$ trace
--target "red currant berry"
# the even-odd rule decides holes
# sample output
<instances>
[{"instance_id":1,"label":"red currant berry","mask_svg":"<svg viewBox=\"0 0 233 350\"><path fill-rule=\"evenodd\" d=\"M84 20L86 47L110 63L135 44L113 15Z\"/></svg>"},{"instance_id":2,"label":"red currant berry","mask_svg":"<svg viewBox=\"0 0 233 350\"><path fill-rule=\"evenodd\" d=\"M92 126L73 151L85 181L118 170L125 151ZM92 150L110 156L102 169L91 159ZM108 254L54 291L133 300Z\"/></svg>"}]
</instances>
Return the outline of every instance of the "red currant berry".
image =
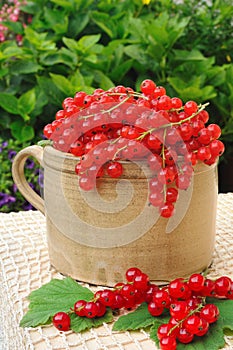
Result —
<instances>
[{"instance_id":1,"label":"red currant berry","mask_svg":"<svg viewBox=\"0 0 233 350\"><path fill-rule=\"evenodd\" d=\"M211 155L215 157L221 156L224 152L225 148L224 144L219 140L213 140L209 145Z\"/></svg>"},{"instance_id":2,"label":"red currant berry","mask_svg":"<svg viewBox=\"0 0 233 350\"><path fill-rule=\"evenodd\" d=\"M87 318L93 318L97 316L99 310L98 307L95 302L87 302L84 307L84 313Z\"/></svg>"},{"instance_id":3,"label":"red currant berry","mask_svg":"<svg viewBox=\"0 0 233 350\"><path fill-rule=\"evenodd\" d=\"M173 327L173 325L169 323L164 324L160 325L157 331L157 336L159 340L166 336L176 336L178 329L178 327L171 331L171 330Z\"/></svg>"},{"instance_id":4,"label":"red currant berry","mask_svg":"<svg viewBox=\"0 0 233 350\"><path fill-rule=\"evenodd\" d=\"M164 205L160 206L159 210L161 217L168 218L169 218L173 215L175 211L174 206L172 203L168 202L167 201Z\"/></svg>"},{"instance_id":5,"label":"red currant berry","mask_svg":"<svg viewBox=\"0 0 233 350\"><path fill-rule=\"evenodd\" d=\"M185 103L184 108L184 112L189 116L190 116L195 113L197 112L198 108L198 106L196 102L192 101L189 101Z\"/></svg>"},{"instance_id":6,"label":"red currant berry","mask_svg":"<svg viewBox=\"0 0 233 350\"><path fill-rule=\"evenodd\" d=\"M141 273L142 273L140 269L136 267L131 267L133 268L129 268L126 272L126 278L128 282L133 282L135 278L137 275L141 275Z\"/></svg>"},{"instance_id":7,"label":"red currant berry","mask_svg":"<svg viewBox=\"0 0 233 350\"><path fill-rule=\"evenodd\" d=\"M99 291L98 295L99 297L98 299L102 304L106 306L110 306L110 308L113 303L114 303L115 299L115 292L111 290L105 289L106 290Z\"/></svg>"},{"instance_id":8,"label":"red currant berry","mask_svg":"<svg viewBox=\"0 0 233 350\"><path fill-rule=\"evenodd\" d=\"M172 203L177 201L178 195L178 190L175 188L171 187L167 189L166 194L166 200L167 202L171 202Z\"/></svg>"},{"instance_id":9,"label":"red currant berry","mask_svg":"<svg viewBox=\"0 0 233 350\"><path fill-rule=\"evenodd\" d=\"M120 294L116 292L114 294L114 300L111 306L111 309L120 309L124 307L125 307L126 301L126 299Z\"/></svg>"},{"instance_id":10,"label":"red currant berry","mask_svg":"<svg viewBox=\"0 0 233 350\"><path fill-rule=\"evenodd\" d=\"M181 99L177 97L175 97L171 98L171 100L172 108L177 109L181 108L183 104L182 100Z\"/></svg>"},{"instance_id":11,"label":"red currant berry","mask_svg":"<svg viewBox=\"0 0 233 350\"><path fill-rule=\"evenodd\" d=\"M190 289L190 290L195 291L197 292L202 290L204 286L205 279L201 274L195 273L190 276L188 281L188 285Z\"/></svg>"},{"instance_id":12,"label":"red currant berry","mask_svg":"<svg viewBox=\"0 0 233 350\"><path fill-rule=\"evenodd\" d=\"M141 83L140 88L141 92L145 94L146 95L152 95L156 87L156 85L152 80L148 79L145 80Z\"/></svg>"},{"instance_id":13,"label":"red currant berry","mask_svg":"<svg viewBox=\"0 0 233 350\"><path fill-rule=\"evenodd\" d=\"M204 319L209 323L215 323L219 316L219 310L216 305L212 304L207 304L201 309L200 313L200 317Z\"/></svg>"},{"instance_id":14,"label":"red currant berry","mask_svg":"<svg viewBox=\"0 0 233 350\"><path fill-rule=\"evenodd\" d=\"M78 300L74 305L74 312L79 316L85 316L84 308L87 302L84 300Z\"/></svg>"},{"instance_id":15,"label":"red currant berry","mask_svg":"<svg viewBox=\"0 0 233 350\"><path fill-rule=\"evenodd\" d=\"M153 316L160 316L163 312L164 311L164 307L158 306L155 302L151 301L148 305L148 309L149 313Z\"/></svg>"},{"instance_id":16,"label":"red currant berry","mask_svg":"<svg viewBox=\"0 0 233 350\"><path fill-rule=\"evenodd\" d=\"M180 328L178 329L177 338L181 343L186 344L190 343L193 339L194 338L194 334L188 332L186 328Z\"/></svg>"},{"instance_id":17,"label":"red currant berry","mask_svg":"<svg viewBox=\"0 0 233 350\"><path fill-rule=\"evenodd\" d=\"M186 289L185 284L181 278L179 278L170 282L168 288L169 293L171 297L175 299L182 298L183 298L186 292Z\"/></svg>"},{"instance_id":18,"label":"red currant berry","mask_svg":"<svg viewBox=\"0 0 233 350\"><path fill-rule=\"evenodd\" d=\"M226 276L222 276L215 281L214 286L215 291L217 295L222 297L226 296L231 287L231 284L232 282L230 278Z\"/></svg>"},{"instance_id":19,"label":"red currant berry","mask_svg":"<svg viewBox=\"0 0 233 350\"><path fill-rule=\"evenodd\" d=\"M221 133L221 128L216 124L209 124L207 127L207 128L210 132L212 137L212 139L218 139L220 137Z\"/></svg>"},{"instance_id":20,"label":"red currant berry","mask_svg":"<svg viewBox=\"0 0 233 350\"><path fill-rule=\"evenodd\" d=\"M200 324L198 332L195 334L198 336L203 336L208 332L209 328L209 323L203 318L201 318L201 324Z\"/></svg>"},{"instance_id":21,"label":"red currant berry","mask_svg":"<svg viewBox=\"0 0 233 350\"><path fill-rule=\"evenodd\" d=\"M136 275L134 279L133 284L135 288L142 291L146 291L148 288L149 278L147 274L143 273L139 274L141 275Z\"/></svg>"},{"instance_id":22,"label":"red currant berry","mask_svg":"<svg viewBox=\"0 0 233 350\"><path fill-rule=\"evenodd\" d=\"M166 290L161 290L163 289L156 291L155 291L153 295L152 301L154 302L159 306L164 307L168 307L170 304L171 300L169 294Z\"/></svg>"},{"instance_id":23,"label":"red currant berry","mask_svg":"<svg viewBox=\"0 0 233 350\"><path fill-rule=\"evenodd\" d=\"M190 316L184 321L184 329L185 327L187 331L192 334L197 334L201 325L201 318L195 314Z\"/></svg>"},{"instance_id":24,"label":"red currant berry","mask_svg":"<svg viewBox=\"0 0 233 350\"><path fill-rule=\"evenodd\" d=\"M176 339L174 337L170 336L166 336L162 338L161 338L159 343L160 345L160 349L163 350L175 350L177 345L176 343Z\"/></svg>"},{"instance_id":25,"label":"red currant berry","mask_svg":"<svg viewBox=\"0 0 233 350\"><path fill-rule=\"evenodd\" d=\"M53 317L52 322L53 324L58 330L63 331L68 331L70 328L70 317L67 313L63 312L57 312Z\"/></svg>"},{"instance_id":26,"label":"red currant berry","mask_svg":"<svg viewBox=\"0 0 233 350\"><path fill-rule=\"evenodd\" d=\"M189 311L188 306L186 301L174 301L170 306L170 315L176 319L177 320L181 320L187 316Z\"/></svg>"},{"instance_id":27,"label":"red currant berry","mask_svg":"<svg viewBox=\"0 0 233 350\"><path fill-rule=\"evenodd\" d=\"M101 317L105 315L106 311L106 306L101 303L101 302L97 300L95 303L97 307L97 312L96 316L99 317Z\"/></svg>"},{"instance_id":28,"label":"red currant berry","mask_svg":"<svg viewBox=\"0 0 233 350\"><path fill-rule=\"evenodd\" d=\"M83 174L82 174L79 179L79 187L84 191L89 191L93 189L95 187L95 183L94 179L90 177Z\"/></svg>"},{"instance_id":29,"label":"red currant berry","mask_svg":"<svg viewBox=\"0 0 233 350\"><path fill-rule=\"evenodd\" d=\"M107 166L107 172L109 176L113 178L117 178L121 176L123 172L123 167L121 163L114 161L116 162L110 162Z\"/></svg>"}]
</instances>

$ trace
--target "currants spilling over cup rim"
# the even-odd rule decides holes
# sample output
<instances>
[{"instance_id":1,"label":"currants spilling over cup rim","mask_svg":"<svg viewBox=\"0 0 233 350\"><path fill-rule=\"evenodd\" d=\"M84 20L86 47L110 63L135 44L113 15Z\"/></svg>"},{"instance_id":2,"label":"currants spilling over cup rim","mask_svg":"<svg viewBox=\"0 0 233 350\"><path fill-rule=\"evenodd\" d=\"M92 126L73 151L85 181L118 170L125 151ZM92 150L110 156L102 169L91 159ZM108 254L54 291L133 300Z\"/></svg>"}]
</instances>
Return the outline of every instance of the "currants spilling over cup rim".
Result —
<instances>
[{"instance_id":1,"label":"currants spilling over cup rim","mask_svg":"<svg viewBox=\"0 0 233 350\"><path fill-rule=\"evenodd\" d=\"M51 141L54 148L62 152L69 153L79 158L74 170L79 177L78 184L81 190L90 191L96 186L96 178L107 176L114 178L120 178L124 173L124 161L145 160L151 174L149 184L149 205L157 207L160 215L165 218L169 218L175 214L175 204L179 196L179 191L188 189L190 185L194 167L198 162L209 166L215 164L224 151L224 144L218 139L221 135L221 128L216 124L207 124L209 120L209 115L205 108L208 104L198 104L194 101L183 102L180 98L168 96L164 87L158 86L151 79L146 79L141 84L139 93L130 88L122 86L117 86L107 90L97 89L90 95L82 91L76 93L74 97L67 97L62 104L63 108L56 113L55 120L44 127L44 136Z\"/></svg>"}]
</instances>

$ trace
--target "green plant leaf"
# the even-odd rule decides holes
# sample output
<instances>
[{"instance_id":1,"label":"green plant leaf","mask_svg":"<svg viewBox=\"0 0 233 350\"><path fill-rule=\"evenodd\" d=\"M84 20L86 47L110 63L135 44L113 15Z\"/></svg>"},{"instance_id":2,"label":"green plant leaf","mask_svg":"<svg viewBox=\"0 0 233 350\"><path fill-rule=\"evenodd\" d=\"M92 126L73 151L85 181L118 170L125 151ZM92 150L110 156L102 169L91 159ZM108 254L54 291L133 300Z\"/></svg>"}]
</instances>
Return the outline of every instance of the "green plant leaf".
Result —
<instances>
[{"instance_id":1,"label":"green plant leaf","mask_svg":"<svg viewBox=\"0 0 233 350\"><path fill-rule=\"evenodd\" d=\"M39 325L47 323L54 314L60 311L68 312L75 302L80 299L89 300L93 297L93 293L87 288L83 287L71 278L68 277L62 280L54 279L37 290L33 291L29 297L30 303L28 312L25 314L20 323L20 326L25 327L35 327Z\"/></svg>"},{"instance_id":2,"label":"green plant leaf","mask_svg":"<svg viewBox=\"0 0 233 350\"><path fill-rule=\"evenodd\" d=\"M14 137L21 142L26 142L24 141L32 140L35 135L33 127L29 125L25 125L25 122L21 119L17 119L19 120L16 120L10 124L11 132Z\"/></svg>"},{"instance_id":3,"label":"green plant leaf","mask_svg":"<svg viewBox=\"0 0 233 350\"><path fill-rule=\"evenodd\" d=\"M14 74L18 75L19 74L26 74L35 73L42 69L42 66L30 60L25 60L21 59L23 60L17 61L14 63L12 65L10 69L11 73Z\"/></svg>"},{"instance_id":4,"label":"green plant leaf","mask_svg":"<svg viewBox=\"0 0 233 350\"><path fill-rule=\"evenodd\" d=\"M144 328L145 328L154 324L155 320L155 317L154 317L149 313L147 304L143 303L134 311L120 317L119 318L114 324L113 329L115 331L116 331L137 330L139 329ZM165 319L164 315L161 319L162 324L166 318L167 321L167 316Z\"/></svg>"},{"instance_id":5,"label":"green plant leaf","mask_svg":"<svg viewBox=\"0 0 233 350\"><path fill-rule=\"evenodd\" d=\"M13 32L17 34L23 34L24 31L22 23L19 21L14 22L12 21L3 21L2 24L3 25L7 27Z\"/></svg>"},{"instance_id":6,"label":"green plant leaf","mask_svg":"<svg viewBox=\"0 0 233 350\"><path fill-rule=\"evenodd\" d=\"M95 328L100 326L104 323L108 323L113 321L113 318L112 311L109 309L108 308L104 316L102 317L96 318L92 318L92 319L84 317L80 317L74 314L71 314L71 328L74 332L78 333L92 328L93 327Z\"/></svg>"},{"instance_id":7,"label":"green plant leaf","mask_svg":"<svg viewBox=\"0 0 233 350\"><path fill-rule=\"evenodd\" d=\"M74 90L73 86L67 78L61 75L57 74L50 73L52 80L57 87L59 89L64 92L67 96L73 95L75 91L75 88Z\"/></svg>"},{"instance_id":8,"label":"green plant leaf","mask_svg":"<svg viewBox=\"0 0 233 350\"><path fill-rule=\"evenodd\" d=\"M228 329L233 331L233 300L228 300L214 299L208 298L207 301L208 303L212 303L216 305L219 309L220 314L220 318L217 322L217 323L221 322L222 326L224 329Z\"/></svg>"},{"instance_id":9,"label":"green plant leaf","mask_svg":"<svg viewBox=\"0 0 233 350\"><path fill-rule=\"evenodd\" d=\"M16 97L10 94L6 93L0 93L0 106L8 112L14 114L19 114L18 105L18 101Z\"/></svg>"},{"instance_id":10,"label":"green plant leaf","mask_svg":"<svg viewBox=\"0 0 233 350\"><path fill-rule=\"evenodd\" d=\"M101 36L100 34L95 34L97 35L90 35L82 36L82 38L78 41L78 45L82 47L84 52L85 51L86 51L99 41Z\"/></svg>"},{"instance_id":11,"label":"green plant leaf","mask_svg":"<svg viewBox=\"0 0 233 350\"><path fill-rule=\"evenodd\" d=\"M34 108L35 106L36 101L36 97L34 89L32 89L21 95L19 99L18 100L18 110L20 115L24 117L26 115L30 114Z\"/></svg>"},{"instance_id":12,"label":"green plant leaf","mask_svg":"<svg viewBox=\"0 0 233 350\"><path fill-rule=\"evenodd\" d=\"M92 11L92 20L107 34L110 38L114 38L116 34L116 27L114 23L109 15L105 13L96 11Z\"/></svg>"},{"instance_id":13,"label":"green plant leaf","mask_svg":"<svg viewBox=\"0 0 233 350\"><path fill-rule=\"evenodd\" d=\"M225 343L223 331L222 326L218 323L219 321L214 324L210 325L210 328L208 332L205 336L201 337L195 337L193 341L191 343L187 344L182 344L178 342L177 345L177 350L217 350L223 347ZM159 341L157 337L157 331L159 327L162 323L167 323L165 322L160 322L156 317L156 319L153 325L150 330L150 337L159 347Z\"/></svg>"},{"instance_id":14,"label":"green plant leaf","mask_svg":"<svg viewBox=\"0 0 233 350\"><path fill-rule=\"evenodd\" d=\"M94 78L95 80L101 88L106 90L114 86L114 83L109 79L107 75L106 75L101 71L98 70L94 71Z\"/></svg>"}]
</instances>

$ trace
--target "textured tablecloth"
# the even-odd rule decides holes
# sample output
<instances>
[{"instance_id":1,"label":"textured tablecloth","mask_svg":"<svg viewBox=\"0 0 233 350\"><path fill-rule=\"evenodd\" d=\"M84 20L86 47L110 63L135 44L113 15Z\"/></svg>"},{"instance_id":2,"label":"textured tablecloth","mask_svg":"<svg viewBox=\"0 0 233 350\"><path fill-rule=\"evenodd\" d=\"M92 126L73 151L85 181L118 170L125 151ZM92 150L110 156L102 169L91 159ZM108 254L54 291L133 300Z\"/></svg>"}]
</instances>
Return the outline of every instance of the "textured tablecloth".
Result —
<instances>
[{"instance_id":1,"label":"textured tablecloth","mask_svg":"<svg viewBox=\"0 0 233 350\"><path fill-rule=\"evenodd\" d=\"M45 219L41 213L36 211L0 214L0 244L1 286L0 295L1 299L0 312L0 324L2 328L3 350L47 350L54 349L65 350L69 349L76 350L96 350L100 349L107 350L149 350L156 349L155 344L149 339L149 335L144 331L119 333L111 331L112 324L106 324L102 326L80 334L76 334L71 331L63 333L51 326L23 329L19 327L19 322L28 307L27 297L31 291L48 282L53 278L63 278L56 270L50 267L46 239ZM209 278L215 278L225 274L233 279L233 193L219 194L218 201L216 247L213 262L209 272ZM226 345L224 349L233 350L233 337L225 337Z\"/></svg>"}]
</instances>

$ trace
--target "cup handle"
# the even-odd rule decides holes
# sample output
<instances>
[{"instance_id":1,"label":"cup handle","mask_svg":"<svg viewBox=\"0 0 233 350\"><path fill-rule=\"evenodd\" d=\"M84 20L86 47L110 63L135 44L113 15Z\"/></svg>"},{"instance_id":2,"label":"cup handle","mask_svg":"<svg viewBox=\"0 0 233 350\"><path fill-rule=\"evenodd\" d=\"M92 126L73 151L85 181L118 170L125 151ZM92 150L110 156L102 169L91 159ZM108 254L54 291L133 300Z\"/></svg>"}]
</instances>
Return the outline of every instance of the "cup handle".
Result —
<instances>
[{"instance_id":1,"label":"cup handle","mask_svg":"<svg viewBox=\"0 0 233 350\"><path fill-rule=\"evenodd\" d=\"M24 169L25 163L28 157L33 157L39 162L42 167L43 165L43 147L37 145L33 145L25 148L18 152L13 161L12 168L12 176L15 183L18 189L25 198L37 209L45 215L45 210L44 201L41 196L40 196L31 188L26 179Z\"/></svg>"}]
</instances>

